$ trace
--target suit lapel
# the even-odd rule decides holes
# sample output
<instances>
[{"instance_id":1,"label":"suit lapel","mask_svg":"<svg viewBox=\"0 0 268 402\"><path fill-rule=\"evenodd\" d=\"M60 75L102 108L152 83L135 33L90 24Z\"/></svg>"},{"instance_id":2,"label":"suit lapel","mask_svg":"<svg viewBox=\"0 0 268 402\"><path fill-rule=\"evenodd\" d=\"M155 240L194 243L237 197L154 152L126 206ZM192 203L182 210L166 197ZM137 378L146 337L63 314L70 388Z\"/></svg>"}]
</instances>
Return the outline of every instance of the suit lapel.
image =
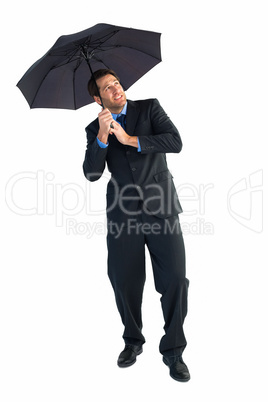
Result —
<instances>
[{"instance_id":1,"label":"suit lapel","mask_svg":"<svg viewBox=\"0 0 268 402\"><path fill-rule=\"evenodd\" d=\"M128 101L127 111L126 120L126 131L129 135L133 135L138 118L140 112L140 108L138 104L136 102L129 100Z\"/></svg>"}]
</instances>

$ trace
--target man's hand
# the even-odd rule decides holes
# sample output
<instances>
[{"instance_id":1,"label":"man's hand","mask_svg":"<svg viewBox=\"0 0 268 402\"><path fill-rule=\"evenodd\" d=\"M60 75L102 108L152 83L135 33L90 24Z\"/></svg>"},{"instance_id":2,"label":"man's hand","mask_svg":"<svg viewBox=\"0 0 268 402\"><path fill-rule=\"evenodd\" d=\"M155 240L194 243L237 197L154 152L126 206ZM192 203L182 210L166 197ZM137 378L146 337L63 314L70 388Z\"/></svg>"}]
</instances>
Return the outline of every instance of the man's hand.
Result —
<instances>
[{"instance_id":1,"label":"man's hand","mask_svg":"<svg viewBox=\"0 0 268 402\"><path fill-rule=\"evenodd\" d=\"M108 140L108 137L111 132L111 123L114 123L113 117L108 109L104 109L98 114L99 124L99 128L98 139L102 142L106 144L107 144Z\"/></svg>"},{"instance_id":2,"label":"man's hand","mask_svg":"<svg viewBox=\"0 0 268 402\"><path fill-rule=\"evenodd\" d=\"M123 144L123 145L127 145L132 146L138 148L138 141L136 136L129 136L118 122L114 121L111 123L113 124L113 128L110 128L110 134L114 134L119 142Z\"/></svg>"}]
</instances>

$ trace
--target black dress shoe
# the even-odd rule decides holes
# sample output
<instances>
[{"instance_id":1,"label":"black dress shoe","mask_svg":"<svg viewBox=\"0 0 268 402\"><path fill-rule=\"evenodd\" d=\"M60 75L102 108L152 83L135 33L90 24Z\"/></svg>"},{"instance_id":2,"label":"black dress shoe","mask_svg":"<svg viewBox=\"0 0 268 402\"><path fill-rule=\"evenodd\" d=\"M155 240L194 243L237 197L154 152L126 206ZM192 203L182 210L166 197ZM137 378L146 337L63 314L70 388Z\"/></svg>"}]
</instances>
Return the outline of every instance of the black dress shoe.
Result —
<instances>
[{"instance_id":1,"label":"black dress shoe","mask_svg":"<svg viewBox=\"0 0 268 402\"><path fill-rule=\"evenodd\" d=\"M171 357L163 356L163 361L170 369L170 375L174 380L182 382L186 382L190 380L190 374L188 369L181 356L175 356Z\"/></svg>"},{"instance_id":2,"label":"black dress shoe","mask_svg":"<svg viewBox=\"0 0 268 402\"><path fill-rule=\"evenodd\" d=\"M117 363L119 367L124 368L128 367L132 365L136 362L136 357L141 354L143 350L142 346L131 345L129 344L127 345L126 345L124 350L120 353Z\"/></svg>"}]
</instances>

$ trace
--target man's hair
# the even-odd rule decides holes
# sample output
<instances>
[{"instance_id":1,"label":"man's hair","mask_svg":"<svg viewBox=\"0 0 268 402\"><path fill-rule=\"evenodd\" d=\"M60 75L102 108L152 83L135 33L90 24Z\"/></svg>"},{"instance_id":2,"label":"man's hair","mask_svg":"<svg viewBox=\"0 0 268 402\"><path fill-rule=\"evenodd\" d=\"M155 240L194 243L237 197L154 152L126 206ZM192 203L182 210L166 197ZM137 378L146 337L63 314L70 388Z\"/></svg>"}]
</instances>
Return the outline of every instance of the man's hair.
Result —
<instances>
[{"instance_id":1,"label":"man's hair","mask_svg":"<svg viewBox=\"0 0 268 402\"><path fill-rule=\"evenodd\" d=\"M101 78L109 74L114 76L118 81L120 81L119 77L117 75L113 70L109 69L100 69L93 73L94 77L92 76L89 81L88 84L88 89L89 93L92 97L97 96L99 96L98 90L96 86L96 81Z\"/></svg>"}]
</instances>

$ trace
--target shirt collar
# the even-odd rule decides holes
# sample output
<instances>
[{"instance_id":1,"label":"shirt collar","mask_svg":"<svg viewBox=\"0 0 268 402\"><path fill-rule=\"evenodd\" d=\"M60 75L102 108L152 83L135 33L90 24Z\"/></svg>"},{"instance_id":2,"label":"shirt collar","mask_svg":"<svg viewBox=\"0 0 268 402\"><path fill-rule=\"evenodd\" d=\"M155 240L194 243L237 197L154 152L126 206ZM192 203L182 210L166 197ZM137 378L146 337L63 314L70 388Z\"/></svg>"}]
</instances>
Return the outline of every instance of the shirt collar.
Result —
<instances>
[{"instance_id":1,"label":"shirt collar","mask_svg":"<svg viewBox=\"0 0 268 402\"><path fill-rule=\"evenodd\" d=\"M116 114L112 113L112 116L115 121L117 117L122 115L126 115L127 113L127 101L123 108L121 112L118 114Z\"/></svg>"}]
</instances>

